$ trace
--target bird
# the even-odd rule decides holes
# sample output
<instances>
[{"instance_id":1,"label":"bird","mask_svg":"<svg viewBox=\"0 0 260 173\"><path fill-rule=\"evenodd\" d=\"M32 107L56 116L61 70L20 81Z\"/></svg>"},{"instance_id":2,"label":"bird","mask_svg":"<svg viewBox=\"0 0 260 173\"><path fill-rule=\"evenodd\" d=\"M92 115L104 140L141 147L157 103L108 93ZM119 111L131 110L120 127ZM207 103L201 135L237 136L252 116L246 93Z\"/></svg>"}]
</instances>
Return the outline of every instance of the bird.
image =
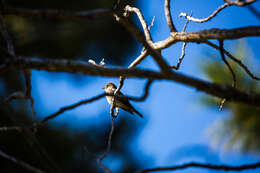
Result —
<instances>
[{"instance_id":1,"label":"bird","mask_svg":"<svg viewBox=\"0 0 260 173\"><path fill-rule=\"evenodd\" d=\"M135 113L141 117L142 119L143 117L143 115L139 112L130 104L129 99L125 98L116 98L115 103L115 107L118 107L132 114ZM103 88L107 94L114 94L114 93L117 88L115 84L111 82L109 82L109 83L104 86L106 87L103 87ZM107 100L110 105L113 104L113 100L114 96L106 96L106 98ZM125 96L120 92L117 94L120 96Z\"/></svg>"}]
</instances>

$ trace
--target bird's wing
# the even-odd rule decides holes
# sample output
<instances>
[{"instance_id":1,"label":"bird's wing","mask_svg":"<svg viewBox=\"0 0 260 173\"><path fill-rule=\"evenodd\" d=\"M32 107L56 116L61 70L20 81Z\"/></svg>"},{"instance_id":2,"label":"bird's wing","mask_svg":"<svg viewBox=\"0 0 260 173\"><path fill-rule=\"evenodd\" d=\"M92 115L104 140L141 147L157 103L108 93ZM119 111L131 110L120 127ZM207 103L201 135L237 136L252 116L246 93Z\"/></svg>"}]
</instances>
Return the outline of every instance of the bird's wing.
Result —
<instances>
[{"instance_id":1,"label":"bird's wing","mask_svg":"<svg viewBox=\"0 0 260 173\"><path fill-rule=\"evenodd\" d=\"M141 117L143 117L141 113L139 112L132 106L127 98L120 98L118 99L119 101L117 104L119 107L132 114L135 113L139 115ZM119 92L120 97L121 96L124 96L123 93Z\"/></svg>"}]
</instances>

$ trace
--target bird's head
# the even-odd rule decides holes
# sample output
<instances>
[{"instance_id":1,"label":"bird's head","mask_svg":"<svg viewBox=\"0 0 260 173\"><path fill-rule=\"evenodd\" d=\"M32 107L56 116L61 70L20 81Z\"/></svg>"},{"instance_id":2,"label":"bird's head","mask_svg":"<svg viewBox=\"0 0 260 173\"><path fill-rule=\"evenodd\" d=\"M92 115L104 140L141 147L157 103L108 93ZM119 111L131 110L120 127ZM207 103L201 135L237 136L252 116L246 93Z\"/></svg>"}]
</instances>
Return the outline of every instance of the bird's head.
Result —
<instances>
[{"instance_id":1,"label":"bird's head","mask_svg":"<svg viewBox=\"0 0 260 173\"><path fill-rule=\"evenodd\" d=\"M110 92L115 90L117 88L115 84L111 82L110 82L104 86L103 89L107 92L109 92L110 90Z\"/></svg>"}]
</instances>

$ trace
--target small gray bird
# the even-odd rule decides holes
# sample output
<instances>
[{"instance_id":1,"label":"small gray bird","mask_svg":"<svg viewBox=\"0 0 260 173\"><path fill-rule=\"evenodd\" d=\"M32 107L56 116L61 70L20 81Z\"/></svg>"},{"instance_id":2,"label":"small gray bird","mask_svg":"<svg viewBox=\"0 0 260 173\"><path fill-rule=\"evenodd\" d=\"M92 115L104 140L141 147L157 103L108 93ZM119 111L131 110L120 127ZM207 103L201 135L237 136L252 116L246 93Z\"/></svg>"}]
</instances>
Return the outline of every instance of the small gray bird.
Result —
<instances>
[{"instance_id":1,"label":"small gray bird","mask_svg":"<svg viewBox=\"0 0 260 173\"><path fill-rule=\"evenodd\" d=\"M127 98L116 98L115 102L115 106L121 108L126 111L132 114L135 113L139 115L141 117L143 117L141 113L140 113L132 106ZM115 84L111 82L109 83L103 88L107 94L114 94L114 93L117 88ZM113 100L113 97L115 96L106 96L107 100L109 104L112 104ZM120 92L119 92L118 96L125 96Z\"/></svg>"}]
</instances>

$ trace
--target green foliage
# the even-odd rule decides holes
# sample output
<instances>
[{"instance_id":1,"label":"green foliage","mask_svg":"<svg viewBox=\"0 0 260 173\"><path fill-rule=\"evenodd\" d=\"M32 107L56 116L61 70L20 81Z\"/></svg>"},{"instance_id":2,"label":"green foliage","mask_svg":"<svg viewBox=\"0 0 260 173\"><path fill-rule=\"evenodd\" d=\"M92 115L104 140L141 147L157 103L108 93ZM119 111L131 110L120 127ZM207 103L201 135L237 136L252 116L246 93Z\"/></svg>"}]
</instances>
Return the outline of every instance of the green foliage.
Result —
<instances>
[{"instance_id":1,"label":"green foliage","mask_svg":"<svg viewBox=\"0 0 260 173\"><path fill-rule=\"evenodd\" d=\"M218 138L219 142L222 141L227 144L225 145L228 147L238 146L242 151L260 152L260 109L252 106L236 103L231 102L227 101L224 105L224 110L226 110L230 115L215 127L214 131ZM227 84L231 85L232 81L232 76L228 69L225 65L220 59L220 54L216 55L210 55L211 59L202 65L203 70L209 79L215 82L223 84ZM241 69L238 65L231 61L229 61L236 75L237 79L237 88L246 90L249 92L260 92L259 82L252 79ZM249 64L250 60L248 54L248 48L244 42L240 42L235 50L234 56L247 63L245 64ZM208 96L204 96L201 101L206 105L212 107L217 108L221 100L217 98L213 98Z\"/></svg>"}]
</instances>

